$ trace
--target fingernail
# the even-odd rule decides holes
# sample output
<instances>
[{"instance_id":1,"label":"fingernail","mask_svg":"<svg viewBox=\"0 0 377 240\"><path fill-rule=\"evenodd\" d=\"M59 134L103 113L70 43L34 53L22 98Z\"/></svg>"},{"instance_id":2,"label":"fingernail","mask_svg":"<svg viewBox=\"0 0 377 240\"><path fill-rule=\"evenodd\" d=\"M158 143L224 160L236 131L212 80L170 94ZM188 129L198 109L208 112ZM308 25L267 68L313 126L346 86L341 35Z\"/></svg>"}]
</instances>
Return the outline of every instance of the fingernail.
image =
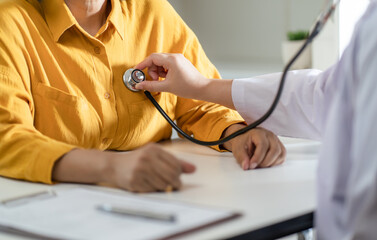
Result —
<instances>
[{"instance_id":1,"label":"fingernail","mask_svg":"<svg viewBox=\"0 0 377 240\"><path fill-rule=\"evenodd\" d=\"M249 169L247 161L243 161L242 166L242 167L244 170L248 170Z\"/></svg>"},{"instance_id":2,"label":"fingernail","mask_svg":"<svg viewBox=\"0 0 377 240\"><path fill-rule=\"evenodd\" d=\"M251 163L250 167L251 169L255 169L257 167L257 163Z\"/></svg>"}]
</instances>

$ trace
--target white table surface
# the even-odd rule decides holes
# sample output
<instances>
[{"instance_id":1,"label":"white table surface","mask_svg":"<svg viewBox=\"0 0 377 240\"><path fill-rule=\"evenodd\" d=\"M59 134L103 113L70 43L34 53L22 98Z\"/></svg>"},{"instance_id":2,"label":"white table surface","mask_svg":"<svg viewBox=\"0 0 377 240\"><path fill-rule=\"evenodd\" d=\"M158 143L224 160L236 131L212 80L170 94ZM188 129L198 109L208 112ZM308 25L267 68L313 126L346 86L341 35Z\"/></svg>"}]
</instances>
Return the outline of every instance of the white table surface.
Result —
<instances>
[{"instance_id":1,"label":"white table surface","mask_svg":"<svg viewBox=\"0 0 377 240\"><path fill-rule=\"evenodd\" d=\"M157 193L139 194L149 197L179 201L229 209L242 213L242 217L186 235L180 239L215 239L231 237L291 218L305 214L315 209L316 190L315 185L317 159L320 143L306 140L286 138L281 138L287 149L287 160L283 165L271 168L243 171L236 162L231 153L220 153L206 147L196 145L185 140L176 139L161 144L165 149L180 158L193 163L197 166L197 171L193 174L182 176L183 186L180 191L169 193ZM8 179L0 177L0 200L27 194L49 188L56 189L77 187L77 184L58 184L51 186ZM28 239L12 235L0 232L0 239ZM122 191L117 189L95 186L79 185L86 187L109 191Z\"/></svg>"}]
</instances>

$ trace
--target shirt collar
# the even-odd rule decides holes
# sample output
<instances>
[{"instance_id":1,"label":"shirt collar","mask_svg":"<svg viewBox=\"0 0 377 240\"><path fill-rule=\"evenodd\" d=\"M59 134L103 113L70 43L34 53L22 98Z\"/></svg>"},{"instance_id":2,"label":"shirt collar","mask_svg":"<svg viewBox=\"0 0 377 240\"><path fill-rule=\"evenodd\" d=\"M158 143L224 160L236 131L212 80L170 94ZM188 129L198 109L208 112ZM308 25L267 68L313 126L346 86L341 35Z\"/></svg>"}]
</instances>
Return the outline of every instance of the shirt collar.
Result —
<instances>
[{"instance_id":1,"label":"shirt collar","mask_svg":"<svg viewBox=\"0 0 377 240\"><path fill-rule=\"evenodd\" d=\"M42 0L41 5L44 11L45 18L48 25L55 41L57 42L64 32L71 27L78 24L76 20L63 0ZM124 28L122 16L122 11L121 6L119 0L111 0L111 4L112 8L107 20L112 23L118 33L121 36L122 40L124 36L123 32Z\"/></svg>"},{"instance_id":2,"label":"shirt collar","mask_svg":"<svg viewBox=\"0 0 377 240\"><path fill-rule=\"evenodd\" d=\"M68 7L63 0L42 0L41 3L47 23L55 41L58 41L62 34L68 29L77 23L77 22L71 13Z\"/></svg>"},{"instance_id":3,"label":"shirt collar","mask_svg":"<svg viewBox=\"0 0 377 240\"><path fill-rule=\"evenodd\" d=\"M112 9L108 17L108 21L110 21L115 28L118 33L123 40L124 36L124 23L122 9L121 5L119 0L111 0L111 3Z\"/></svg>"}]
</instances>

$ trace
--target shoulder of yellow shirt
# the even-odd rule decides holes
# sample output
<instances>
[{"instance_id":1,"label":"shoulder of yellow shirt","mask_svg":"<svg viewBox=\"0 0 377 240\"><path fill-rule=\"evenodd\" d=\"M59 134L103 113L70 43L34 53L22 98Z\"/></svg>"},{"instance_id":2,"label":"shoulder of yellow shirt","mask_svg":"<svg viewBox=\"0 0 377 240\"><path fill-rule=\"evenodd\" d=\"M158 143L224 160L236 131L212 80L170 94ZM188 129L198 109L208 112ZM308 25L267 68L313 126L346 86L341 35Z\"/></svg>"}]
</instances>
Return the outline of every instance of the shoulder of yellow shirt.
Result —
<instances>
[{"instance_id":1,"label":"shoulder of yellow shirt","mask_svg":"<svg viewBox=\"0 0 377 240\"><path fill-rule=\"evenodd\" d=\"M11 13L7 15L11 15L15 13L14 11L22 12L24 10L29 11L34 9L41 13L43 12L40 4L41 0L0 0L0 17L7 13ZM119 0L123 7L128 7L140 9L144 12L150 12L152 9L156 13L164 13L160 10L166 10L171 7L170 3L166 0Z\"/></svg>"},{"instance_id":2,"label":"shoulder of yellow shirt","mask_svg":"<svg viewBox=\"0 0 377 240\"><path fill-rule=\"evenodd\" d=\"M7 13L12 13L12 14L16 11L20 12L21 14L23 10L29 11L27 10L35 9L40 12L42 12L41 9L40 5L38 0L0 0L0 8L1 16Z\"/></svg>"},{"instance_id":3,"label":"shoulder of yellow shirt","mask_svg":"<svg viewBox=\"0 0 377 240\"><path fill-rule=\"evenodd\" d=\"M18 23L23 22L23 19L27 18L31 15L36 15L34 14L42 15L43 12L38 0L0 0L0 22L2 23L0 26L0 31L3 30L5 31L10 30L6 34L14 33L14 30L18 28L19 24L15 24Z\"/></svg>"},{"instance_id":4,"label":"shoulder of yellow shirt","mask_svg":"<svg viewBox=\"0 0 377 240\"><path fill-rule=\"evenodd\" d=\"M179 16L174 9L167 0L116 0L121 2L121 5L124 11L123 12L129 11L140 14L144 13L149 15L145 15L142 17L154 17L160 19L169 19L179 17ZM7 20L8 23L10 19L17 20L22 19L24 14L28 14L32 11L36 11L43 16L43 11L41 7L40 0L0 0L0 20Z\"/></svg>"},{"instance_id":5,"label":"shoulder of yellow shirt","mask_svg":"<svg viewBox=\"0 0 377 240\"><path fill-rule=\"evenodd\" d=\"M168 18L178 16L174 9L171 5L167 0L120 0L123 9L135 10L135 12L140 13L150 13L156 16ZM146 15L143 17L152 17Z\"/></svg>"}]
</instances>

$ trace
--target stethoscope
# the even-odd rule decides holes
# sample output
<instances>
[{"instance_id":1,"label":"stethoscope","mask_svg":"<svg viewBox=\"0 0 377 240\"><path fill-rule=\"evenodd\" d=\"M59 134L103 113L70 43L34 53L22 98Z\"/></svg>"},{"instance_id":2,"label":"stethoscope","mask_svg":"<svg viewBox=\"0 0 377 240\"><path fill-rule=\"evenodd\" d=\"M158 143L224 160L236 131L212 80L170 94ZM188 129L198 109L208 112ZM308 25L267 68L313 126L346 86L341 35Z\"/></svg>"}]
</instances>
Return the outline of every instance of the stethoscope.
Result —
<instances>
[{"instance_id":1,"label":"stethoscope","mask_svg":"<svg viewBox=\"0 0 377 240\"><path fill-rule=\"evenodd\" d=\"M239 130L224 138L220 139L216 141L202 141L194 138L187 134L174 123L174 122L166 113L156 101L148 90L143 92L161 114L177 132L183 136L187 139L197 144L207 146L211 146L220 145L240 135L245 133L250 130L255 128L265 121L272 113L276 107L278 103L282 93L284 86L287 74L292 65L302 53L305 49L321 31L335 10L340 0L329 0L326 4L326 9L320 14L311 31L306 41L295 55L289 62L285 67L281 78L278 90L273 102L270 107L264 115L259 119L247 126ZM131 68L126 71L123 76L123 81L126 87L130 90L134 92L141 91L135 88L136 84L146 80L144 72L138 69L133 69Z\"/></svg>"}]
</instances>

